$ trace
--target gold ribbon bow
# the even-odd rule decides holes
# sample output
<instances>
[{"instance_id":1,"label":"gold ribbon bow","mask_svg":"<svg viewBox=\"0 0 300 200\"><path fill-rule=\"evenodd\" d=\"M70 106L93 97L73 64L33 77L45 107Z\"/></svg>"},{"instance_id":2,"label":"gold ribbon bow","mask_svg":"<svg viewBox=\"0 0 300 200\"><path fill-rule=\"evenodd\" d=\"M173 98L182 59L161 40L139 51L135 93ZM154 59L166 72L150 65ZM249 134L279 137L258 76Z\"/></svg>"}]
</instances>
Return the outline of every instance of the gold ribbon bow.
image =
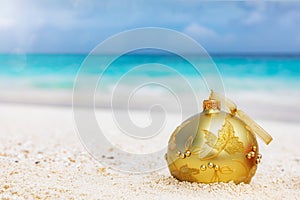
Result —
<instances>
[{"instance_id":1,"label":"gold ribbon bow","mask_svg":"<svg viewBox=\"0 0 300 200\"><path fill-rule=\"evenodd\" d=\"M260 126L253 120L247 115L246 115L244 111L240 110L238 110L236 104L231 100L225 97L225 96L212 91L211 90L210 99L220 100L218 101L223 102L224 102L227 108L230 110L231 114L235 116L237 114L240 119L247 125L250 130L260 137L263 141L265 143L268 145L273 139L270 134L269 134Z\"/></svg>"}]
</instances>

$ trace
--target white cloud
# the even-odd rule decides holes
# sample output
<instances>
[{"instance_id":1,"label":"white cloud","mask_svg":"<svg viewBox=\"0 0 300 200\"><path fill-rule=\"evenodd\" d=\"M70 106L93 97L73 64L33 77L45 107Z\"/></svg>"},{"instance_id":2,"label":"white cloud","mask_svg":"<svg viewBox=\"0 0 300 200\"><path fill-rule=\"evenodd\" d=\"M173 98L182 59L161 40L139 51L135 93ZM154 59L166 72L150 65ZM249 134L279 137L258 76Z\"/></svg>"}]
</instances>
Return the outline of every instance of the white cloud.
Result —
<instances>
[{"instance_id":1,"label":"white cloud","mask_svg":"<svg viewBox=\"0 0 300 200\"><path fill-rule=\"evenodd\" d=\"M1 16L0 21L0 29L6 29L11 28L15 25L15 21L14 19L6 18L2 18Z\"/></svg>"},{"instance_id":2,"label":"white cloud","mask_svg":"<svg viewBox=\"0 0 300 200\"><path fill-rule=\"evenodd\" d=\"M264 12L265 14L265 3L266 2L257 0L258 1L247 1L245 4L253 8L253 10L248 12L244 21L243 21L245 25L256 25L262 23L264 21L265 17Z\"/></svg>"},{"instance_id":3,"label":"white cloud","mask_svg":"<svg viewBox=\"0 0 300 200\"><path fill-rule=\"evenodd\" d=\"M194 23L193 23L189 25L183 30L183 32L192 37L196 39L202 39L213 38L217 37L217 33L211 29L208 28L198 24Z\"/></svg>"},{"instance_id":4,"label":"white cloud","mask_svg":"<svg viewBox=\"0 0 300 200\"><path fill-rule=\"evenodd\" d=\"M14 6L15 6L14 2L8 1L3 1L2 3L1 1L0 12L0 29L3 30L17 27L17 21L15 16L16 14L15 10L16 10Z\"/></svg>"},{"instance_id":5,"label":"white cloud","mask_svg":"<svg viewBox=\"0 0 300 200\"><path fill-rule=\"evenodd\" d=\"M0 51L10 51L14 48L32 51L59 51L63 49L71 51L87 51L100 41L113 34L127 29L148 26L171 28L185 33L204 45L209 49L218 49L230 51L237 49L257 51L263 46L273 51L273 44L280 42L291 49L299 49L298 36L300 32L300 4L267 2L260 0L247 1L242 3L232 2L225 2L205 3L193 0L187 4L185 0L170 0L157 4L152 4L147 1L127 1L119 0L113 1L105 0L101 1L91 0L45 0L41 1L31 0L0 0L0 36L2 40ZM283 47L277 46L278 50Z\"/></svg>"},{"instance_id":6,"label":"white cloud","mask_svg":"<svg viewBox=\"0 0 300 200\"><path fill-rule=\"evenodd\" d=\"M282 16L279 20L280 25L282 25L284 27L295 27L299 26L300 20L300 12L298 11L291 11Z\"/></svg>"},{"instance_id":7,"label":"white cloud","mask_svg":"<svg viewBox=\"0 0 300 200\"><path fill-rule=\"evenodd\" d=\"M250 13L248 17L244 20L244 24L247 25L253 25L261 23L264 19L264 17L262 13L258 11L253 11L255 12Z\"/></svg>"},{"instance_id":8,"label":"white cloud","mask_svg":"<svg viewBox=\"0 0 300 200\"><path fill-rule=\"evenodd\" d=\"M197 41L206 48L207 48L212 51L217 52L222 51L224 46L226 46L231 43L235 41L236 38L234 34L222 32L218 33L216 31L195 23L193 23L189 25L182 31L185 33L190 36ZM214 48L215 45L218 48Z\"/></svg>"}]
</instances>

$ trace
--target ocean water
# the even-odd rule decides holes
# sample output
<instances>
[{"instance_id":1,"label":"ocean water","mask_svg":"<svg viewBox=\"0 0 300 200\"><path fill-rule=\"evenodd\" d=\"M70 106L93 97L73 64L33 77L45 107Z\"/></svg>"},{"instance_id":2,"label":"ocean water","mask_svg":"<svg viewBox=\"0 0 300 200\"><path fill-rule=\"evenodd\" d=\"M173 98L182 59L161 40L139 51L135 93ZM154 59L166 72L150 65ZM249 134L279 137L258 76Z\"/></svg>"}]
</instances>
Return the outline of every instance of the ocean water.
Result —
<instances>
[{"instance_id":1,"label":"ocean water","mask_svg":"<svg viewBox=\"0 0 300 200\"><path fill-rule=\"evenodd\" d=\"M73 89L75 79L78 72L87 55L75 54L0 54L0 101L35 102L44 101L47 103L70 104L71 100L63 95L69 96ZM129 54L120 57L112 63L106 68L100 60L106 59L110 56L96 56L95 62L90 62L85 71L81 72L81 76L85 76L87 81L98 77L102 74L101 80L98 84L103 84L98 89L102 96L112 93L117 83L121 91L119 94L133 93L137 88L144 92L140 94L162 94L170 92L165 89L168 87L176 88L170 93L185 93L187 91L180 80L188 80L196 89L196 93L207 93L208 89L200 74L194 69L190 63L178 56L170 55L141 55ZM225 91L231 94L241 94L246 98L254 100L261 97L261 93L266 99L272 96L273 101L282 96L287 94L286 98L293 98L292 103L296 104L300 99L300 56L265 56L261 55L241 56L233 56L218 55L212 57L221 78L222 78ZM209 76L216 76L209 68L203 67L201 72ZM201 58L193 57L194 60L197 64L202 62ZM133 70L138 66L142 66L137 70ZM150 83L147 87L142 83ZM144 97L143 101L148 101ZM163 84L160 84L163 79Z\"/></svg>"}]
</instances>

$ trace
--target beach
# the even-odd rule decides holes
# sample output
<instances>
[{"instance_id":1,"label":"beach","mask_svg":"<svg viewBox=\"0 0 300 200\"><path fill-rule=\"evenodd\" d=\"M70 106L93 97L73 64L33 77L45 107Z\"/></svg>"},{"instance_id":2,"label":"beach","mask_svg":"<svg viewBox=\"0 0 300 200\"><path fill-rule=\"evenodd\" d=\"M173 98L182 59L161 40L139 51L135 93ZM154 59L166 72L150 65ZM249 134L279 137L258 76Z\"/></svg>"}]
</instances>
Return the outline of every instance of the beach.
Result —
<instances>
[{"instance_id":1,"label":"beach","mask_svg":"<svg viewBox=\"0 0 300 200\"><path fill-rule=\"evenodd\" d=\"M102 0L34 1L13 0L0 2L0 200L71 199L95 200L100 199L172 199L176 200L209 199L272 199L300 199L300 5L299 1L151 1Z\"/></svg>"},{"instance_id":2,"label":"beach","mask_svg":"<svg viewBox=\"0 0 300 200\"><path fill-rule=\"evenodd\" d=\"M0 191L0 198L5 199L203 199L298 199L300 195L300 156L299 151L300 127L299 123L292 120L257 120L273 137L273 142L268 146L259 141L263 157L262 162L259 166L256 174L250 184L219 183L215 184L200 184L184 182L180 182L171 177L166 167L150 173L134 174L119 172L103 165L89 155L81 143L76 130L71 107L27 104L1 103L0 108ZM108 111L104 109L99 109L99 115L103 123L112 123L108 120L104 121ZM175 113L168 118L177 120ZM133 111L131 115L136 116L141 114ZM108 133L113 130L103 130Z\"/></svg>"}]
</instances>

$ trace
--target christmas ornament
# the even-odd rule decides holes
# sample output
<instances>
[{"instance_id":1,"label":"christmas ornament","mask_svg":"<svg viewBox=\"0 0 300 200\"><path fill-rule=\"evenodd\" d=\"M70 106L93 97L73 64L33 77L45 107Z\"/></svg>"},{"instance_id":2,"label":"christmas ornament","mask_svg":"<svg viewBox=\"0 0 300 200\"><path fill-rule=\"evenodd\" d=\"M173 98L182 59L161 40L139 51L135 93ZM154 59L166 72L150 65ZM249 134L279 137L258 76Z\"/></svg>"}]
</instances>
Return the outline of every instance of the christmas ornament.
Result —
<instances>
[{"instance_id":1,"label":"christmas ornament","mask_svg":"<svg viewBox=\"0 0 300 200\"><path fill-rule=\"evenodd\" d=\"M257 166L260 162L262 158L259 149L255 134L257 135L267 144L271 143L272 137L242 111L237 109L236 105L230 100L212 91L209 100L203 100L203 112L195 115L189 118L176 128L171 137L168 144L168 150L165 157L167 161L171 175L182 181L197 182L202 183L225 182L233 181L237 184L242 182L249 183L256 172ZM221 101L229 109L230 113L221 111Z\"/></svg>"}]
</instances>

